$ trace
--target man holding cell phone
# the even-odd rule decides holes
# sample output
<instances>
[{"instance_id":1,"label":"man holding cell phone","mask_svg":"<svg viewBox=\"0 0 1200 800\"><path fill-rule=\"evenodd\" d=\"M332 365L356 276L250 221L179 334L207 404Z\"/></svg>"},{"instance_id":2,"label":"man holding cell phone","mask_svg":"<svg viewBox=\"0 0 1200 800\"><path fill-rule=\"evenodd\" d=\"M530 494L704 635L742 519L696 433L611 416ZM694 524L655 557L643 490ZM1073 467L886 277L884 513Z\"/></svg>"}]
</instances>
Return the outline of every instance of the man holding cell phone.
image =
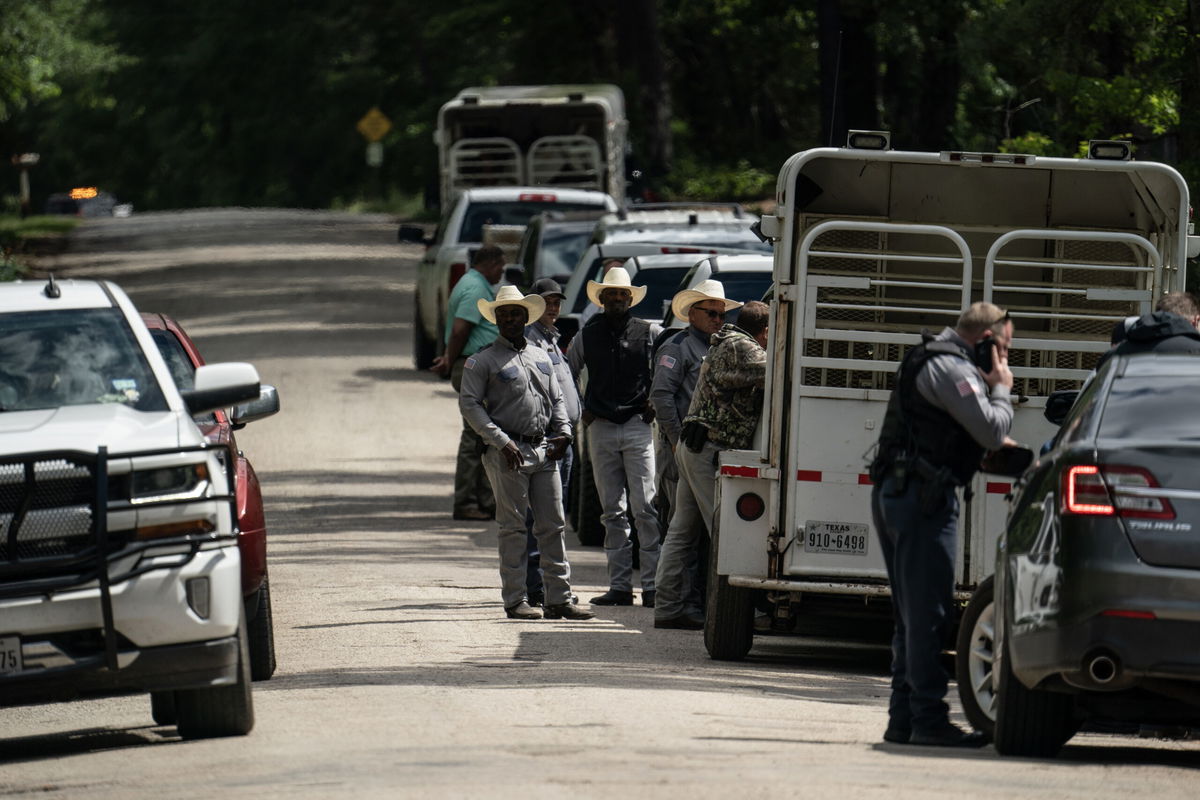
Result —
<instances>
[{"instance_id":1,"label":"man holding cell phone","mask_svg":"<svg viewBox=\"0 0 1200 800\"><path fill-rule=\"evenodd\" d=\"M1007 312L990 303L975 303L960 315L954 328L946 328L936 337L928 335L906 355L898 371L870 474L873 483L872 514L892 589L895 630L893 638L892 689L885 740L895 743L976 748L987 743L982 733L964 731L950 722L945 698L949 678L939 658L948 628L954 621L954 572L959 504L957 488L968 487L985 453L1013 443L1008 437L1014 415L1010 399L1013 377L1006 360L1014 326Z\"/></svg>"}]
</instances>

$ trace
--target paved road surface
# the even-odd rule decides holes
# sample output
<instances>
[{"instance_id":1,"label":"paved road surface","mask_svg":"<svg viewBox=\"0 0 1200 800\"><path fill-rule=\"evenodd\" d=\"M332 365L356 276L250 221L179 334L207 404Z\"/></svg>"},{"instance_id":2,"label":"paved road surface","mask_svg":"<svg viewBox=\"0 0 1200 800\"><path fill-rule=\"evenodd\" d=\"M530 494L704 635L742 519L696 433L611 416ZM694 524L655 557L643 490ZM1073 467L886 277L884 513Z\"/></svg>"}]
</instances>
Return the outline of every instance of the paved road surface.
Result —
<instances>
[{"instance_id":1,"label":"paved road surface","mask_svg":"<svg viewBox=\"0 0 1200 800\"><path fill-rule=\"evenodd\" d=\"M0 711L0 796L89 798L334 797L638 797L1069 797L1194 797L1200 751L1195 744L1088 735L1078 736L1055 762L1000 759L993 750L954 752L884 745L887 653L878 643L806 638L759 638L750 660L738 665L711 662L697 632L655 631L648 608L600 609L597 621L522 623L505 620L499 599L492 525L451 522L449 495L459 423L449 384L411 370L411 296L418 248L395 245L395 225L385 217L290 211L219 210L88 221L78 231L69 252L47 264L60 274L109 277L124 285L141 309L168 312L186 326L210 360L251 360L280 391L284 412L238 434L258 470L266 494L279 669L273 681L255 684L257 728L246 738L182 743L171 728L153 726L144 696ZM605 588L602 551L571 547L576 590L584 599Z\"/></svg>"}]
</instances>

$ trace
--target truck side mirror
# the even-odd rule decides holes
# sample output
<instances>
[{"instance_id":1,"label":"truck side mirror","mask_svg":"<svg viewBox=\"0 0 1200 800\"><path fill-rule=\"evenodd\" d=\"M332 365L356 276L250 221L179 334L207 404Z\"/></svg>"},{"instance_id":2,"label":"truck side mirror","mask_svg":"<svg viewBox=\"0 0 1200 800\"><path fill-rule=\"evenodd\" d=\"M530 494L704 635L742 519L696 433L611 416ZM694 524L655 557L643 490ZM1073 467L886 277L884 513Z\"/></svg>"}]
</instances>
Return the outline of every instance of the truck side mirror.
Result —
<instances>
[{"instance_id":1,"label":"truck side mirror","mask_svg":"<svg viewBox=\"0 0 1200 800\"><path fill-rule=\"evenodd\" d=\"M398 242L403 243L428 244L423 228L421 226L412 224L400 224L397 235Z\"/></svg>"},{"instance_id":2,"label":"truck side mirror","mask_svg":"<svg viewBox=\"0 0 1200 800\"><path fill-rule=\"evenodd\" d=\"M1023 474L1032 462L1034 457L1033 451L1029 448L1020 446L1004 447L986 454L981 464L981 470L986 473L1016 478Z\"/></svg>"},{"instance_id":3,"label":"truck side mirror","mask_svg":"<svg viewBox=\"0 0 1200 800\"><path fill-rule=\"evenodd\" d=\"M504 280L515 286L521 287L525 287L525 271L522 265L516 264L507 264L504 269Z\"/></svg>"},{"instance_id":4,"label":"truck side mirror","mask_svg":"<svg viewBox=\"0 0 1200 800\"><path fill-rule=\"evenodd\" d=\"M1061 425L1069 413L1079 395L1079 390L1060 390L1052 392L1047 398L1044 410L1044 417L1054 425Z\"/></svg>"}]
</instances>

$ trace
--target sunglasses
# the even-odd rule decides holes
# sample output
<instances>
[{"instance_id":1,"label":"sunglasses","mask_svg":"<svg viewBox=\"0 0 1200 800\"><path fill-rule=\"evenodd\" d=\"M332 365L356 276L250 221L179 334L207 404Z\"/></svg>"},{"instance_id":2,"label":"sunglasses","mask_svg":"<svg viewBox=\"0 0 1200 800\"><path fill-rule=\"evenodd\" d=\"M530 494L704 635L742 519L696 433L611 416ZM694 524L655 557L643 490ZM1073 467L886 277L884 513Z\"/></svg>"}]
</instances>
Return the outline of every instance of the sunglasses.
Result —
<instances>
[{"instance_id":1,"label":"sunglasses","mask_svg":"<svg viewBox=\"0 0 1200 800\"><path fill-rule=\"evenodd\" d=\"M693 310L701 312L707 315L711 319L718 319L723 317L725 312L711 309L707 309L693 306Z\"/></svg>"}]
</instances>

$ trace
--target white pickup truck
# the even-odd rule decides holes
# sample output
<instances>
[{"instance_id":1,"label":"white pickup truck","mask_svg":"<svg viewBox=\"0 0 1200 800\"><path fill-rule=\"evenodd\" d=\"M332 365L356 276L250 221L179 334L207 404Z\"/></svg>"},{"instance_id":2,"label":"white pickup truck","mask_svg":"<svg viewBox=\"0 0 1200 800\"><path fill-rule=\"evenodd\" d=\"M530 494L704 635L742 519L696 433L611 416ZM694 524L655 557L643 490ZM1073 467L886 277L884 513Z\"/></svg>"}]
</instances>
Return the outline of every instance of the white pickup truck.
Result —
<instances>
[{"instance_id":1,"label":"white pickup truck","mask_svg":"<svg viewBox=\"0 0 1200 800\"><path fill-rule=\"evenodd\" d=\"M51 281L0 284L0 706L23 705L116 693L149 692L155 721L176 723L184 739L246 734L254 722L232 475L237 453L208 444L192 416L259 398L259 375L250 364L215 364L197 367L193 389L180 393L143 320L125 294L111 282Z\"/></svg>"},{"instance_id":2,"label":"white pickup truck","mask_svg":"<svg viewBox=\"0 0 1200 800\"><path fill-rule=\"evenodd\" d=\"M1183 289L1189 242L1189 193L1180 173L1163 164L1126 160L1120 143L1102 143L1085 159L1046 158L1030 155L823 148L797 153L784 164L777 183L777 210L762 221L762 232L776 243L766 396L755 449L722 453L718 489L719 511L711 560L705 644L716 659L741 659L752 647L754 607L769 613L774 627L787 629L799 614L888 611L889 586L871 523L867 463L878 434L897 367L924 327L937 333L974 300L991 301L1009 310L1016 328L1010 359L1017 405L1012 436L1035 449L1055 432L1041 412L1054 390L1078 388L1107 346L1114 321L1149 310L1161 293ZM1005 522L1011 480L980 474L960 517L957 582L960 601L993 569L995 537Z\"/></svg>"},{"instance_id":3,"label":"white pickup truck","mask_svg":"<svg viewBox=\"0 0 1200 800\"><path fill-rule=\"evenodd\" d=\"M459 193L456 200L446 208L434 235L428 239L420 225L400 225L398 236L400 242L424 244L427 249L419 264L414 300L413 344L414 362L417 369L427 369L445 347L446 310L451 290L470 267L473 252L481 246L484 225L525 225L533 215L548 211L586 211L598 209L616 211L616 203L610 195L599 191L537 187L507 186L467 189Z\"/></svg>"}]
</instances>

